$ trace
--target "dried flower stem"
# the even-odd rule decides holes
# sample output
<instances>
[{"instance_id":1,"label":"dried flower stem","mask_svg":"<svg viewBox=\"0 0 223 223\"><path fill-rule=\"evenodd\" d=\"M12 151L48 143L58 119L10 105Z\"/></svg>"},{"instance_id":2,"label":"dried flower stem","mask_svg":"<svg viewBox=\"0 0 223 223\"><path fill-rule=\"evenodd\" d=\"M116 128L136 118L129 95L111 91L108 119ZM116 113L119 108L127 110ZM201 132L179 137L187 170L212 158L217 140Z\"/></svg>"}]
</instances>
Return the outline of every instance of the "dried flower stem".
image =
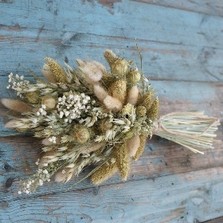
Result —
<instances>
[{"instance_id":1,"label":"dried flower stem","mask_svg":"<svg viewBox=\"0 0 223 223\"><path fill-rule=\"evenodd\" d=\"M213 117L208 117L202 112L174 112L176 113L171 113L163 116L159 119L157 123L157 127L153 133L161 137L177 143L187 148L196 153L205 154L198 149L213 149L213 141L215 136L217 135L213 133L217 130L217 126L220 124L218 119Z\"/></svg>"}]
</instances>

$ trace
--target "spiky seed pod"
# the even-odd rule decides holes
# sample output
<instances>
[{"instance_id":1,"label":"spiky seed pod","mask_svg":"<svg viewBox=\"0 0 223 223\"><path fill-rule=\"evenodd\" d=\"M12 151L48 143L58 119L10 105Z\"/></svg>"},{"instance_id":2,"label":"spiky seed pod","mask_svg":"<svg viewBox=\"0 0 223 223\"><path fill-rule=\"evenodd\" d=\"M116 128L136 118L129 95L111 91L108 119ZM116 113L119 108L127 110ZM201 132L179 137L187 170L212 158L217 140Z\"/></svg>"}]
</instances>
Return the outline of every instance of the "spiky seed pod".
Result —
<instances>
[{"instance_id":1,"label":"spiky seed pod","mask_svg":"<svg viewBox=\"0 0 223 223\"><path fill-rule=\"evenodd\" d=\"M75 126L75 127L72 134L74 138L74 140L78 143L83 144L87 142L90 138L90 133L88 129L89 128L85 128L87 127L80 125L79 125Z\"/></svg>"},{"instance_id":2,"label":"spiky seed pod","mask_svg":"<svg viewBox=\"0 0 223 223\"><path fill-rule=\"evenodd\" d=\"M136 86L132 86L128 92L127 101L129 103L133 105L136 105L138 100L139 94L139 90L137 86L135 85Z\"/></svg>"},{"instance_id":3,"label":"spiky seed pod","mask_svg":"<svg viewBox=\"0 0 223 223\"><path fill-rule=\"evenodd\" d=\"M115 98L116 98L124 104L125 100L126 100L126 96L127 92L126 93L127 88L127 84L125 80L119 79L121 80L117 80L112 83L108 90L109 94Z\"/></svg>"},{"instance_id":4,"label":"spiky seed pod","mask_svg":"<svg viewBox=\"0 0 223 223\"><path fill-rule=\"evenodd\" d=\"M140 146L140 139L139 135L136 135L131 138L127 140L127 148L129 152L129 156L132 157L134 157L135 156L137 151Z\"/></svg>"},{"instance_id":5,"label":"spiky seed pod","mask_svg":"<svg viewBox=\"0 0 223 223\"><path fill-rule=\"evenodd\" d=\"M35 91L36 92L29 92L24 95L28 102L29 102L33 104L37 104L39 101L39 92Z\"/></svg>"},{"instance_id":6,"label":"spiky seed pod","mask_svg":"<svg viewBox=\"0 0 223 223\"><path fill-rule=\"evenodd\" d=\"M147 139L148 136L143 134L139 136L140 140L140 145L133 158L134 160L138 160L143 153L144 151Z\"/></svg>"},{"instance_id":7,"label":"spiky seed pod","mask_svg":"<svg viewBox=\"0 0 223 223\"><path fill-rule=\"evenodd\" d=\"M110 122L108 121L110 120L103 119L105 120L101 120L99 123L99 130L104 133L108 130L112 128L113 124Z\"/></svg>"},{"instance_id":8,"label":"spiky seed pod","mask_svg":"<svg viewBox=\"0 0 223 223\"><path fill-rule=\"evenodd\" d=\"M130 168L130 164L129 151L128 151L126 143L123 143L122 145L116 148L115 153L116 160L118 169L119 169L122 180L127 180L128 175Z\"/></svg>"},{"instance_id":9,"label":"spiky seed pod","mask_svg":"<svg viewBox=\"0 0 223 223\"><path fill-rule=\"evenodd\" d=\"M42 100L42 105L43 103L46 107L46 110L50 110L55 108L56 104L56 99L53 97L49 95L47 95L43 97Z\"/></svg>"},{"instance_id":10,"label":"spiky seed pod","mask_svg":"<svg viewBox=\"0 0 223 223\"><path fill-rule=\"evenodd\" d=\"M98 185L102 183L112 177L118 170L118 168L115 162L114 163L110 162L109 164L106 163L104 164L92 174L90 178L91 178L91 180L94 185Z\"/></svg>"},{"instance_id":11,"label":"spiky seed pod","mask_svg":"<svg viewBox=\"0 0 223 223\"><path fill-rule=\"evenodd\" d=\"M150 108L147 113L148 118L152 120L153 121L157 119L158 118L159 110L159 100L157 97L152 104Z\"/></svg>"},{"instance_id":12,"label":"spiky seed pod","mask_svg":"<svg viewBox=\"0 0 223 223\"><path fill-rule=\"evenodd\" d=\"M128 82L134 85L138 83L139 82L141 78L141 74L140 73L137 69L133 69L129 71L127 75Z\"/></svg>"},{"instance_id":13,"label":"spiky seed pod","mask_svg":"<svg viewBox=\"0 0 223 223\"><path fill-rule=\"evenodd\" d=\"M46 63L50 69L51 72L54 77L56 82L62 83L66 83L67 81L66 75L64 70L63 69L54 59L48 57L46 58L45 59Z\"/></svg>"},{"instance_id":14,"label":"spiky seed pod","mask_svg":"<svg viewBox=\"0 0 223 223\"><path fill-rule=\"evenodd\" d=\"M21 113L30 112L32 109L32 107L24 102L18 100L12 99L1 99L1 103L7 108L13 111L15 111Z\"/></svg>"},{"instance_id":15,"label":"spiky seed pod","mask_svg":"<svg viewBox=\"0 0 223 223\"><path fill-rule=\"evenodd\" d=\"M140 105L136 107L136 114L138 117L142 117L146 116L147 111L145 107L145 106Z\"/></svg>"},{"instance_id":16,"label":"spiky seed pod","mask_svg":"<svg viewBox=\"0 0 223 223\"><path fill-rule=\"evenodd\" d=\"M154 100L154 92L152 91L147 92L144 96L143 96L141 105L143 105L147 110L148 111L152 105Z\"/></svg>"}]
</instances>

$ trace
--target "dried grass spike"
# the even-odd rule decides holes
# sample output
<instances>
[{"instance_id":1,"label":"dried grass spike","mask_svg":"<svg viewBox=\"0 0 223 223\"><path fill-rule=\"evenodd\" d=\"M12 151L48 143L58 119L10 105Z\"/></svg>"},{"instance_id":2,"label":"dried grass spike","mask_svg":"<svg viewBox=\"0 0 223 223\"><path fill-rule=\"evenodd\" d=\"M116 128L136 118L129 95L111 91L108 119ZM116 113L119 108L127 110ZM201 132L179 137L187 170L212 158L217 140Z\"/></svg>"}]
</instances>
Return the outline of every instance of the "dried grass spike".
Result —
<instances>
[{"instance_id":1,"label":"dried grass spike","mask_svg":"<svg viewBox=\"0 0 223 223\"><path fill-rule=\"evenodd\" d=\"M117 80L113 82L109 88L108 93L109 91L109 94L115 98L116 98L124 104L125 100L126 100L126 96L127 92L126 93L127 88L127 84L125 80L120 80L122 79L118 80Z\"/></svg>"},{"instance_id":2,"label":"dried grass spike","mask_svg":"<svg viewBox=\"0 0 223 223\"><path fill-rule=\"evenodd\" d=\"M157 97L152 104L150 108L147 113L148 118L153 121L154 121L158 118L159 110L159 100Z\"/></svg>"},{"instance_id":3,"label":"dried grass spike","mask_svg":"<svg viewBox=\"0 0 223 223\"><path fill-rule=\"evenodd\" d=\"M66 83L67 81L66 74L62 67L53 59L48 57L46 58L45 59L47 66L48 64L49 69L54 77L55 81L59 83ZM50 77L50 79L54 79L52 78ZM44 71L44 68L43 69Z\"/></svg>"},{"instance_id":4,"label":"dried grass spike","mask_svg":"<svg viewBox=\"0 0 223 223\"><path fill-rule=\"evenodd\" d=\"M144 95L142 99L142 103L139 105L143 105L147 110L148 111L152 105L152 104L154 100L154 92L152 91L147 92L145 95Z\"/></svg>"},{"instance_id":5,"label":"dried grass spike","mask_svg":"<svg viewBox=\"0 0 223 223\"><path fill-rule=\"evenodd\" d=\"M126 181L129 173L130 167L130 162L129 153L126 143L123 143L120 147L116 147L115 154L117 165L121 175L122 180Z\"/></svg>"},{"instance_id":6,"label":"dried grass spike","mask_svg":"<svg viewBox=\"0 0 223 223\"><path fill-rule=\"evenodd\" d=\"M113 163L110 162L109 164L106 163L104 164L92 174L90 178L91 178L91 180L94 185L98 185L102 183L112 177L118 170L117 166L115 162Z\"/></svg>"},{"instance_id":7,"label":"dried grass spike","mask_svg":"<svg viewBox=\"0 0 223 223\"><path fill-rule=\"evenodd\" d=\"M1 99L1 103L7 108L13 111L15 111L21 113L30 112L32 109L33 108L24 102L18 100L12 99Z\"/></svg>"},{"instance_id":8,"label":"dried grass spike","mask_svg":"<svg viewBox=\"0 0 223 223\"><path fill-rule=\"evenodd\" d=\"M140 145L133 158L134 160L138 160L143 153L144 151L147 140L147 137L149 136L145 135L141 135L139 136L140 140Z\"/></svg>"}]
</instances>

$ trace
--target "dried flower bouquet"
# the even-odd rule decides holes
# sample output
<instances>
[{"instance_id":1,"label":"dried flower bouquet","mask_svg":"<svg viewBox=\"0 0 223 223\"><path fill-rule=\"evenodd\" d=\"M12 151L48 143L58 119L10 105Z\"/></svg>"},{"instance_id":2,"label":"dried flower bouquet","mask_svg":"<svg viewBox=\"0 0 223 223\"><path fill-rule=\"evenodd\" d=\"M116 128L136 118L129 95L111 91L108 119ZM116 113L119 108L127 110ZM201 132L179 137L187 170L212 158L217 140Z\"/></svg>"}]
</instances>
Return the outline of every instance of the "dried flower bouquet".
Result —
<instances>
[{"instance_id":1,"label":"dried flower bouquet","mask_svg":"<svg viewBox=\"0 0 223 223\"><path fill-rule=\"evenodd\" d=\"M195 152L203 153L199 149L207 149L212 148L213 139L219 122L216 118L206 116L200 112L171 113L159 118L158 114L159 108L159 101L148 81L133 63L117 56L110 50L106 50L104 56L110 67L110 71L106 70L102 64L96 61L89 61L77 60L78 68L71 68L67 63L64 68L51 58L46 58L42 71L46 80L35 76L35 82L31 83L22 76L10 74L7 88L15 90L20 100L6 99L1 99L2 105L15 112L14 116L5 126L21 132L31 132L33 136L42 139L43 156L35 162L38 166L37 172L27 180L23 181L20 193L29 193L35 191L37 187L54 177L55 181L66 183L74 176L78 176L85 167L90 165L94 167L89 176L94 185L100 184L119 171L122 181L127 179L129 173L131 161L139 159L143 152L147 138L151 138L155 134L184 146Z\"/></svg>"}]
</instances>

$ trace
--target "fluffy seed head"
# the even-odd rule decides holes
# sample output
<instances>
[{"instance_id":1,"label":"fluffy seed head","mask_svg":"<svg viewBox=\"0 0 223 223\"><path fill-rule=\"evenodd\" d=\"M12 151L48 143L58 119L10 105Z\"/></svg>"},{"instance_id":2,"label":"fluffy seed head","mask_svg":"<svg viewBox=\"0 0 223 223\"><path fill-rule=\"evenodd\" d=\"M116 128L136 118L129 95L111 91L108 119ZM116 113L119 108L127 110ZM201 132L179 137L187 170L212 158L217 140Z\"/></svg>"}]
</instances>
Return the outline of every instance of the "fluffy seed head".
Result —
<instances>
[{"instance_id":1,"label":"fluffy seed head","mask_svg":"<svg viewBox=\"0 0 223 223\"><path fill-rule=\"evenodd\" d=\"M88 128L84 127L86 126L79 125L77 127L76 125L73 131L73 136L75 140L76 141L81 144L85 143L89 140L90 136L90 132L89 132Z\"/></svg>"}]
</instances>

